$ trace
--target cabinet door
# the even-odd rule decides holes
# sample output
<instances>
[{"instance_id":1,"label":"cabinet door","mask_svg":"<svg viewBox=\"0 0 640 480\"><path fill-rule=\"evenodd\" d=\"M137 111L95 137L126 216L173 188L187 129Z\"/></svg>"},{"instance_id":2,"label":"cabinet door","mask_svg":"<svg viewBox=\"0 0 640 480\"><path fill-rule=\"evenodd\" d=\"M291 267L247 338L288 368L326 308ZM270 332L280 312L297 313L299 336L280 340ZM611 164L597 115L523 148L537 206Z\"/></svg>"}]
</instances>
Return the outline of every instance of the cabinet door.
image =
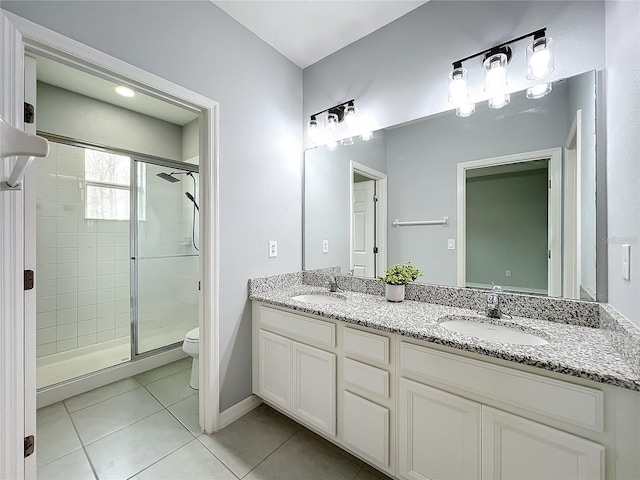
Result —
<instances>
[{"instance_id":1,"label":"cabinet door","mask_svg":"<svg viewBox=\"0 0 640 480\"><path fill-rule=\"evenodd\" d=\"M329 435L335 436L336 432L336 355L305 345L293 341L293 370L294 374L293 391L293 412L308 424Z\"/></svg>"},{"instance_id":2,"label":"cabinet door","mask_svg":"<svg viewBox=\"0 0 640 480\"><path fill-rule=\"evenodd\" d=\"M480 479L480 430L481 404L402 378L399 383L399 473L402 478L425 480L445 480Z\"/></svg>"},{"instance_id":3,"label":"cabinet door","mask_svg":"<svg viewBox=\"0 0 640 480\"><path fill-rule=\"evenodd\" d=\"M488 480L493 479L517 480L532 479L547 480L552 479L563 480L596 479L604 478L604 446L595 443L568 433L485 406L482 406L482 432L483 451L482 464L483 478Z\"/></svg>"},{"instance_id":4,"label":"cabinet door","mask_svg":"<svg viewBox=\"0 0 640 480\"><path fill-rule=\"evenodd\" d=\"M259 353L260 357L259 366L259 395L265 399L289 411L291 410L292 392L292 341L278 335L263 330L259 330Z\"/></svg>"},{"instance_id":5,"label":"cabinet door","mask_svg":"<svg viewBox=\"0 0 640 480\"><path fill-rule=\"evenodd\" d=\"M343 396L343 409L342 422L343 444L356 451L370 461L386 470L389 466L389 458L390 442L389 425L390 421L388 409L345 390Z\"/></svg>"}]
</instances>

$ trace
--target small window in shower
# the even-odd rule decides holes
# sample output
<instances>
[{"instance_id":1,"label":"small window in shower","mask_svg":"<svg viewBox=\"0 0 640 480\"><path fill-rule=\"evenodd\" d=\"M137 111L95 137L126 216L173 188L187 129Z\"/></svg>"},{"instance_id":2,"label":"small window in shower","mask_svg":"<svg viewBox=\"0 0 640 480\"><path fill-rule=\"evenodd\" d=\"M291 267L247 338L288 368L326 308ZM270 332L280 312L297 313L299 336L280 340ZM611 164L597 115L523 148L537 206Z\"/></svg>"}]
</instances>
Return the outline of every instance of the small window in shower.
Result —
<instances>
[{"instance_id":1,"label":"small window in shower","mask_svg":"<svg viewBox=\"0 0 640 480\"><path fill-rule=\"evenodd\" d=\"M96 150L85 149L85 180L86 184L85 205L85 218L101 220L129 220L130 208L130 174L131 164L130 157Z\"/></svg>"}]
</instances>

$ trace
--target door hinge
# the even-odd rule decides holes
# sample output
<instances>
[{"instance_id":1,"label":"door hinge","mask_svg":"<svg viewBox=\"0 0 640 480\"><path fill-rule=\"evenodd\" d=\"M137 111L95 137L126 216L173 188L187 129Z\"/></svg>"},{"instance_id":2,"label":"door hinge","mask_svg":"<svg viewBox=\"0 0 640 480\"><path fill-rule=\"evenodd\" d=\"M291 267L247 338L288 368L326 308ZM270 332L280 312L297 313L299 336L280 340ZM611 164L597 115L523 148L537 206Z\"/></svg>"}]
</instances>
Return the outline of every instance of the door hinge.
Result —
<instances>
[{"instance_id":1,"label":"door hinge","mask_svg":"<svg viewBox=\"0 0 640 480\"><path fill-rule=\"evenodd\" d=\"M24 273L24 289L25 291L30 290L34 288L34 271L32 270L25 270Z\"/></svg>"},{"instance_id":2,"label":"door hinge","mask_svg":"<svg viewBox=\"0 0 640 480\"><path fill-rule=\"evenodd\" d=\"M551 189L551 180L548 180L548 188Z\"/></svg>"},{"instance_id":3,"label":"door hinge","mask_svg":"<svg viewBox=\"0 0 640 480\"><path fill-rule=\"evenodd\" d=\"M373 253L375 254L379 253L378 247L376 246L377 247L373 247Z\"/></svg>"},{"instance_id":4,"label":"door hinge","mask_svg":"<svg viewBox=\"0 0 640 480\"><path fill-rule=\"evenodd\" d=\"M24 123L31 124L33 124L35 119L35 109L33 105L26 102L24 102Z\"/></svg>"},{"instance_id":5,"label":"door hinge","mask_svg":"<svg viewBox=\"0 0 640 480\"><path fill-rule=\"evenodd\" d=\"M198 282L198 291L202 290L201 289L201 282Z\"/></svg>"},{"instance_id":6,"label":"door hinge","mask_svg":"<svg viewBox=\"0 0 640 480\"><path fill-rule=\"evenodd\" d=\"M24 458L28 457L34 453L35 445L35 439L34 435L31 435L24 438Z\"/></svg>"},{"instance_id":7,"label":"door hinge","mask_svg":"<svg viewBox=\"0 0 640 480\"><path fill-rule=\"evenodd\" d=\"M379 198L378 195L374 195L373 197L373 201L376 202L380 199Z\"/></svg>"},{"instance_id":8,"label":"door hinge","mask_svg":"<svg viewBox=\"0 0 640 480\"><path fill-rule=\"evenodd\" d=\"M548 250L548 258L551 259L551 250Z\"/></svg>"}]
</instances>

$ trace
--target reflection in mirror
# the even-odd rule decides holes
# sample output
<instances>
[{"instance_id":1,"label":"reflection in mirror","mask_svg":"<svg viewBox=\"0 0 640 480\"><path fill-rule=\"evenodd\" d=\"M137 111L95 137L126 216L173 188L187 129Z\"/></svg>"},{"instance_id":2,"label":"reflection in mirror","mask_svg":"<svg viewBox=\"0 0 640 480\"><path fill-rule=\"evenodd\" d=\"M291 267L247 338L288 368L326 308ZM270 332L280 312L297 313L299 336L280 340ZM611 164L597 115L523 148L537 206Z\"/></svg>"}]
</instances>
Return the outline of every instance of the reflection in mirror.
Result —
<instances>
[{"instance_id":1,"label":"reflection in mirror","mask_svg":"<svg viewBox=\"0 0 640 480\"><path fill-rule=\"evenodd\" d=\"M425 272L418 282L486 288L496 283L510 291L595 300L596 287L596 74L591 72L555 82L551 93L539 99L527 99L524 92L513 94L510 105L495 110L479 104L473 117L460 118L450 111L375 132L372 140L328 151L324 146L305 151L304 269L340 266L342 272L353 271L354 275L376 276L388 265L410 261ZM393 226L394 222L426 222L422 225Z\"/></svg>"}]
</instances>

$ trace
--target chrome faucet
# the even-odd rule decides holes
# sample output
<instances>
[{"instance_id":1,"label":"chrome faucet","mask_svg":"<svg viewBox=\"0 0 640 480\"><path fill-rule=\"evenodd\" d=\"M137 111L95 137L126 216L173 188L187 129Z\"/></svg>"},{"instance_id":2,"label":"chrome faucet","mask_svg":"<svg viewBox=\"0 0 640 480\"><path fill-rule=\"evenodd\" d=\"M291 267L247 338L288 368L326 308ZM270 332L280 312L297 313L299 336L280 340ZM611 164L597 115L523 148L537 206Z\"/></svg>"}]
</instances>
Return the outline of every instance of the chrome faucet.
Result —
<instances>
[{"instance_id":1,"label":"chrome faucet","mask_svg":"<svg viewBox=\"0 0 640 480\"><path fill-rule=\"evenodd\" d=\"M331 273L328 277L328 281L326 283L328 286L330 292L338 292L342 291L338 285L336 276L332 274Z\"/></svg>"},{"instance_id":2,"label":"chrome faucet","mask_svg":"<svg viewBox=\"0 0 640 480\"><path fill-rule=\"evenodd\" d=\"M487 317L496 318L501 318L502 315L500 301L500 296L504 289L501 286L494 283L492 289L491 293L487 294L487 300L486 313Z\"/></svg>"}]
</instances>

